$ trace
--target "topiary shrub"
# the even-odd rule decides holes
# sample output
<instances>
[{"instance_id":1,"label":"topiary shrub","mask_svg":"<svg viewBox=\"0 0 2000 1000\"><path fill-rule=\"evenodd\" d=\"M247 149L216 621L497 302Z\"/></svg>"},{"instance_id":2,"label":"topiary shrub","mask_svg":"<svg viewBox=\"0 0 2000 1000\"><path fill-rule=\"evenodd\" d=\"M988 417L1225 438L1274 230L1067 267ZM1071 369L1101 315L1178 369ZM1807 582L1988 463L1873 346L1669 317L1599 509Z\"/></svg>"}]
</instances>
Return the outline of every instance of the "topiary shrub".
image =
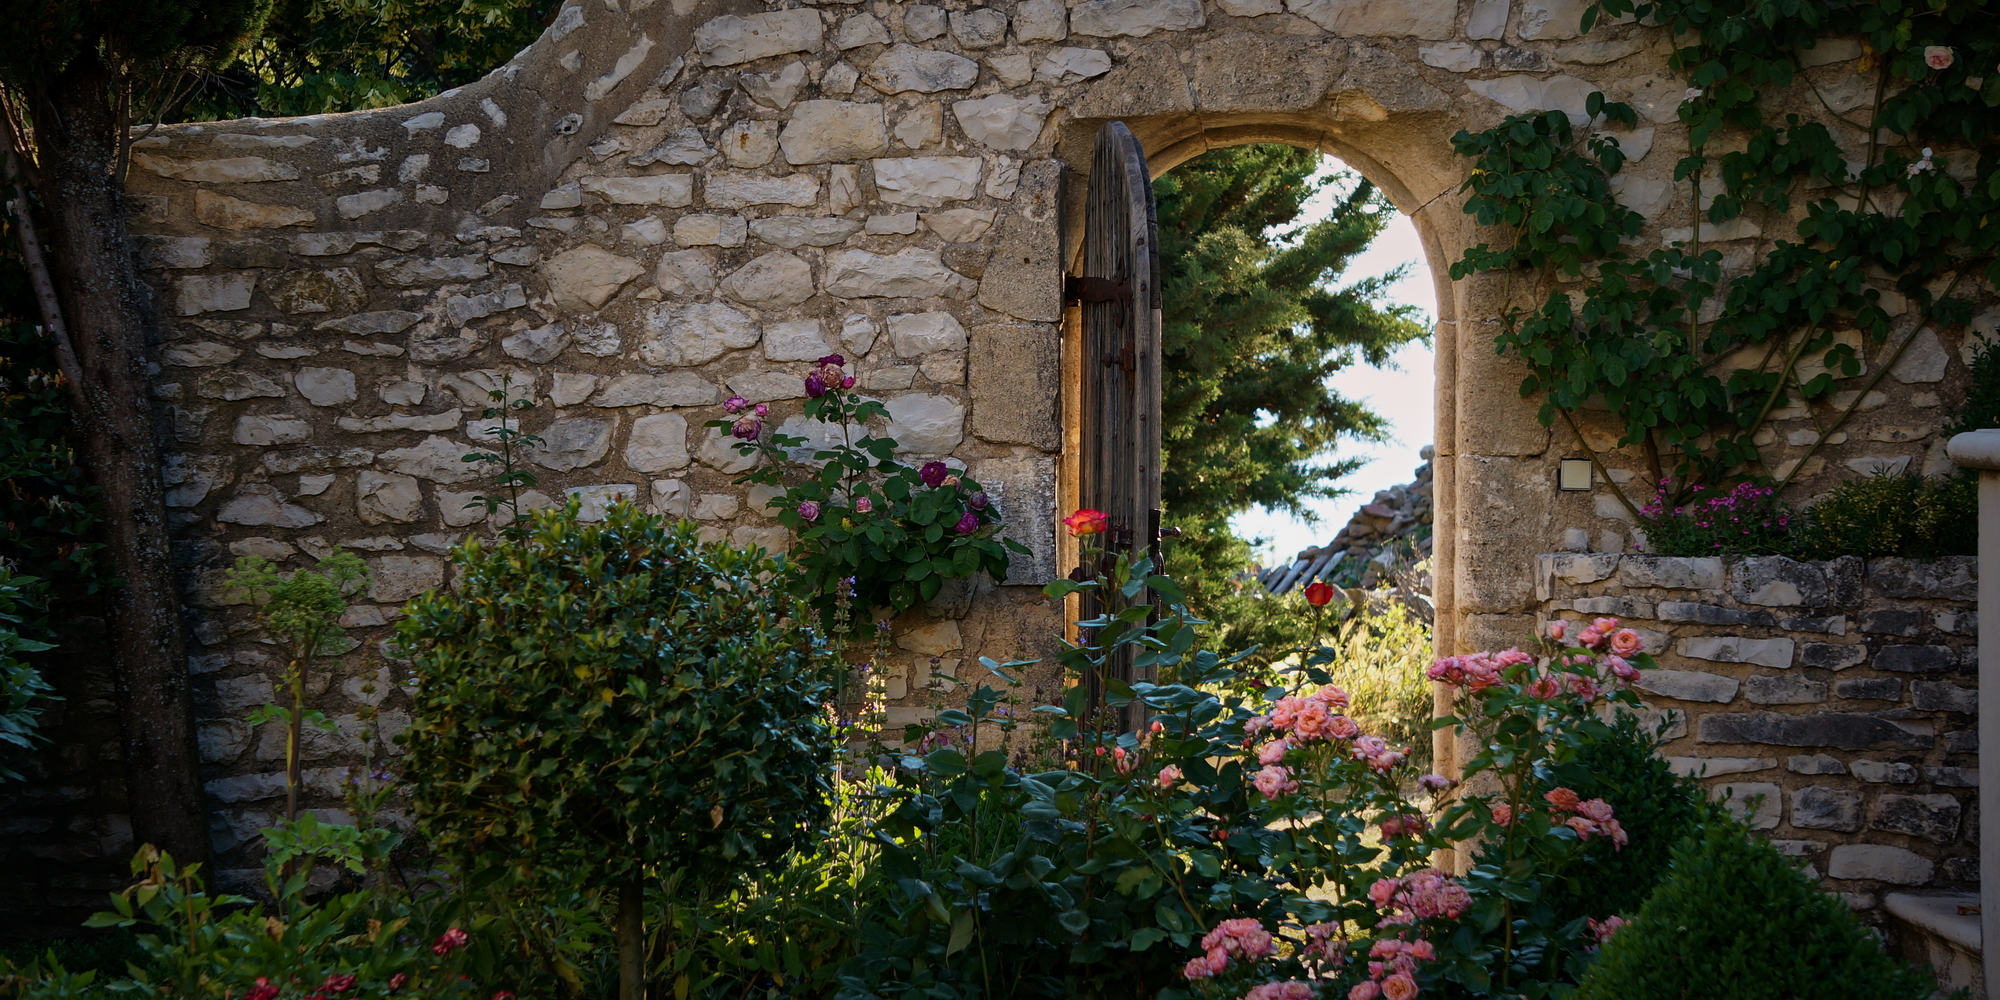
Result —
<instances>
[{"instance_id":1,"label":"topiary shrub","mask_svg":"<svg viewBox=\"0 0 2000 1000\"><path fill-rule=\"evenodd\" d=\"M406 774L423 832L435 848L479 871L557 872L617 895L621 997L638 997L642 988L643 886L650 879L714 888L747 869L776 860L817 835L829 812L826 774L836 740L826 708L839 666L820 636L807 626L782 577L793 570L761 552L699 541L692 523L669 526L623 503L612 505L602 523L582 524L575 503L535 514L518 537L489 547L472 538L455 553L460 587L416 598L398 629L416 674L412 724L403 736Z\"/></svg>"},{"instance_id":2,"label":"topiary shrub","mask_svg":"<svg viewBox=\"0 0 2000 1000\"><path fill-rule=\"evenodd\" d=\"M1627 925L1609 938L1578 988L1577 1000L1668 1000L1673 997L1718 1000L1923 1000L1933 993L1928 976L1892 958L1843 901L1825 891L1767 843L1751 837L1738 823L1717 823L1682 843L1673 854L1670 874Z\"/></svg>"}]
</instances>

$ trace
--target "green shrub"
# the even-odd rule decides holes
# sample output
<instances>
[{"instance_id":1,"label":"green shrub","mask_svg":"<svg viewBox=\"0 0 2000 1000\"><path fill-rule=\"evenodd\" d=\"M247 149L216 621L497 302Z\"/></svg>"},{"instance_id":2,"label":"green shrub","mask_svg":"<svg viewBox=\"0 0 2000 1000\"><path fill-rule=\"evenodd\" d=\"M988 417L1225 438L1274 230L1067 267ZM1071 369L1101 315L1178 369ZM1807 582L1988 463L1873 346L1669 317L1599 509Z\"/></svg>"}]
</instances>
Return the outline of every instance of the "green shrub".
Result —
<instances>
[{"instance_id":1,"label":"green shrub","mask_svg":"<svg viewBox=\"0 0 2000 1000\"><path fill-rule=\"evenodd\" d=\"M38 610L39 603L34 592L39 581L34 578L15 574L12 568L0 563L0 750L19 751L31 749L44 739L38 731L40 715L54 691L35 666L21 658L21 654L42 652L54 647L22 634L24 612ZM0 761L0 782L19 780L22 776Z\"/></svg>"},{"instance_id":2,"label":"green shrub","mask_svg":"<svg viewBox=\"0 0 2000 1000\"><path fill-rule=\"evenodd\" d=\"M1724 494L1698 484L1678 492L1670 481L1663 480L1654 499L1640 510L1639 524L1645 535L1644 551L1650 554L1679 557L1783 553L1793 550L1796 515L1776 497L1774 488L1742 482Z\"/></svg>"},{"instance_id":3,"label":"green shrub","mask_svg":"<svg viewBox=\"0 0 2000 1000\"><path fill-rule=\"evenodd\" d=\"M1431 628L1405 604L1393 599L1369 598L1337 630L1332 642L1322 650L1332 658L1321 665L1332 678L1331 682L1346 690L1352 698L1350 714L1368 730L1408 749L1412 769L1418 773L1429 773L1432 763L1431 722L1434 712L1433 686L1424 673L1433 661Z\"/></svg>"},{"instance_id":4,"label":"green shrub","mask_svg":"<svg viewBox=\"0 0 2000 1000\"><path fill-rule=\"evenodd\" d=\"M455 553L459 587L416 598L399 628L416 680L404 767L421 826L434 847L473 871L567 872L583 886L618 891L621 979L637 977L643 885L652 879L681 879L690 889L719 886L816 838L829 811L826 777L835 739L826 704L839 666L790 595L785 562L700 539L690 522L669 526L620 502L598 524L581 524L574 500L564 508L537 513L519 536L488 547L472 538Z\"/></svg>"},{"instance_id":5,"label":"green shrub","mask_svg":"<svg viewBox=\"0 0 2000 1000\"><path fill-rule=\"evenodd\" d=\"M1970 474L1932 480L1907 472L1879 474L1842 483L1806 509L1798 550L1806 558L1829 559L1850 554L1868 558L1899 556L1919 558L1975 554L1977 535L1977 482Z\"/></svg>"},{"instance_id":6,"label":"green shrub","mask_svg":"<svg viewBox=\"0 0 2000 1000\"><path fill-rule=\"evenodd\" d=\"M1726 821L1723 809L1708 800L1692 780L1680 777L1656 754L1659 739L1643 731L1634 718L1623 715L1601 729L1586 728L1587 738L1559 756L1543 773L1543 791L1568 786L1582 799L1601 798L1617 806L1619 820L1631 837L1623 850L1609 850L1601 842L1588 845L1544 898L1562 918L1628 916L1637 910L1666 876L1671 852L1678 843L1709 825Z\"/></svg>"},{"instance_id":7,"label":"green shrub","mask_svg":"<svg viewBox=\"0 0 2000 1000\"><path fill-rule=\"evenodd\" d=\"M1577 1000L1662 1000L1697 997L1714 1000L1921 1000L1933 992L1927 977L1891 958L1845 903L1824 890L1766 842L1751 837L1739 824L1718 822L1674 850L1669 876L1626 926L1610 938L1578 988Z\"/></svg>"}]
</instances>

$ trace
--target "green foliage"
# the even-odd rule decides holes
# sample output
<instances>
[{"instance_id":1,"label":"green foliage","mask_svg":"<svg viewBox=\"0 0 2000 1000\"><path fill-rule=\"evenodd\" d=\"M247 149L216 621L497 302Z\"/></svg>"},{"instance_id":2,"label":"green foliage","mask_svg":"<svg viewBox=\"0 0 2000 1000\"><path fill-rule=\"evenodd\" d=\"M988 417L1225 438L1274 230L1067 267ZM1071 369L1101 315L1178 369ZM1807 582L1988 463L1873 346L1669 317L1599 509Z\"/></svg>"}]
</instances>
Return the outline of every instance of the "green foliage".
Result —
<instances>
[{"instance_id":1,"label":"green foliage","mask_svg":"<svg viewBox=\"0 0 2000 1000\"><path fill-rule=\"evenodd\" d=\"M1534 312L1509 311L1497 346L1529 364L1523 395L1544 394L1541 419L1550 424L1601 398L1621 424L1618 445L1643 448L1657 477L1671 472L1677 488L1760 475L1765 463L1756 439L1775 409L1803 402L1814 415L1820 441L1835 433L1859 405L1832 406L1836 391L1863 374L1861 348L1892 340L1878 285L1886 276L1920 319L1882 351L1857 400L1889 369L1919 328L1962 326L1972 311L1960 287L2000 278L2000 228L1982 223L2000 208L2000 179L1991 138L2000 122L2000 88L1984 71L2000 58L2000 42L1981 30L1988 5L1970 0L1818 3L1804 0L1719 5L1703 0L1604 0L1585 9L1586 27L1602 16L1628 16L1663 26L1679 43L1671 62L1691 86L1677 113L1689 131L1689 149L1674 172L1690 189L1692 241L1631 256L1616 241L1635 232L1636 218L1622 209L1588 204L1623 161L1597 133L1579 150L1562 113L1517 116L1486 132L1456 137L1459 152L1479 158L1466 209L1482 221L1515 227L1510 245L1474 247L1453 269L1454 276L1548 265L1586 278L1580 291L1554 291ZM1880 131L1856 171L1825 122L1838 114L1767 116L1764 96L1794 86L1798 54L1826 38L1859 34L1872 49L1862 69L1875 69L1874 100L1858 125ZM1776 239L1741 272L1725 277L1721 253L1701 246L1700 229L1749 214L1769 230L1791 212L1797 237ZM1587 110L1599 124L1634 121L1631 110L1592 94ZM1941 71L1925 65L1926 46L1950 46L1955 58ZM1842 330L1859 330L1862 346L1836 338ZM1931 146L1972 151L1935 157Z\"/></svg>"},{"instance_id":2,"label":"green foliage","mask_svg":"<svg viewBox=\"0 0 2000 1000\"><path fill-rule=\"evenodd\" d=\"M1680 777L1658 756L1659 734L1643 732L1636 720L1628 716L1613 720L1609 733L1599 733L1559 753L1539 776L1539 792L1567 786L1583 799L1600 798L1619 804L1618 818L1631 839L1624 849L1610 851L1601 842L1586 846L1566 869L1557 872L1546 899L1560 920L1628 916L1637 911L1667 874L1671 851L1687 837L1728 819L1725 810L1708 800L1692 780Z\"/></svg>"},{"instance_id":3,"label":"green foliage","mask_svg":"<svg viewBox=\"0 0 2000 1000\"><path fill-rule=\"evenodd\" d=\"M422 828L437 851L467 861L469 870L568 871L585 886L614 888L654 873L682 873L699 885L775 860L819 835L827 809L825 777L833 739L825 708L838 667L788 595L790 567L761 553L700 542L691 523L668 526L626 504L613 504L601 523L581 524L575 503L534 514L523 537L487 546L472 538L455 552L460 586L413 600L398 631L415 675L411 726L403 733L405 774Z\"/></svg>"},{"instance_id":4,"label":"green foliage","mask_svg":"<svg viewBox=\"0 0 2000 1000\"><path fill-rule=\"evenodd\" d=\"M525 433L519 429L517 415L534 409L533 399L526 396L515 396L510 374L503 374L499 385L486 393L492 404L482 409L482 418L499 422L486 428L485 433L499 443L499 452L473 452L462 457L461 461L496 466L499 473L495 484L506 491L506 495L478 494L465 505L466 509L480 508L491 518L504 506L510 514L502 533L505 538L518 539L524 531L528 517L520 505L521 490L538 486L538 476L520 465L521 453L526 447L541 446L545 442L539 436Z\"/></svg>"},{"instance_id":5,"label":"green foliage","mask_svg":"<svg viewBox=\"0 0 2000 1000\"><path fill-rule=\"evenodd\" d=\"M1777 496L1772 488L1746 482L1721 495L1699 485L1676 491L1664 480L1654 499L1639 511L1638 523L1645 534L1645 549L1649 554L1686 557L1749 554L1791 553L1798 547L1796 516Z\"/></svg>"},{"instance_id":6,"label":"green foliage","mask_svg":"<svg viewBox=\"0 0 2000 1000\"><path fill-rule=\"evenodd\" d=\"M105 65L125 69L128 63L155 67L192 56L197 62L219 60L258 31L270 9L271 0L8 0L0 6L0 18L12 27L0 45L0 80L12 86L53 80L84 54L94 55Z\"/></svg>"},{"instance_id":7,"label":"green foliage","mask_svg":"<svg viewBox=\"0 0 2000 1000\"><path fill-rule=\"evenodd\" d=\"M1010 552L1027 553L1024 545L1002 537L999 508L976 480L938 460L914 468L897 460L895 438L875 435L869 426L891 420L884 404L854 392L842 355L829 355L806 374L806 418L825 427L810 440L763 426L769 407L733 396L724 404L728 416L705 425L736 437L738 453L758 459L752 469L735 481L783 490L766 502L775 517L796 536L789 555L799 568L795 591L815 609L823 626L845 638L865 634L875 626L866 612L883 607L896 614L937 596L946 581L985 574L997 581L1006 576Z\"/></svg>"},{"instance_id":8,"label":"green foliage","mask_svg":"<svg viewBox=\"0 0 2000 1000\"><path fill-rule=\"evenodd\" d=\"M0 558L35 568L54 591L68 599L92 593L101 585L98 556L102 546L95 536L100 515L92 487L71 443L73 428L49 339L40 332L23 270L16 254L12 215L0 214L0 530Z\"/></svg>"},{"instance_id":9,"label":"green foliage","mask_svg":"<svg viewBox=\"0 0 2000 1000\"><path fill-rule=\"evenodd\" d=\"M32 749L46 740L38 731L39 718L47 703L54 698L53 689L34 665L23 659L21 655L43 652L54 648L51 644L23 635L24 612L40 610L35 592L38 579L18 574L4 563L0 563L0 750L19 751ZM0 783L20 780L22 775L0 762Z\"/></svg>"},{"instance_id":10,"label":"green foliage","mask_svg":"<svg viewBox=\"0 0 2000 1000\"><path fill-rule=\"evenodd\" d=\"M1891 958L1843 900L1830 894L1769 845L1733 823L1712 823L1698 836L1685 840L1673 853L1668 877L1626 926L1606 943L1577 993L1578 1000L1664 1000L1699 997L1709 1000L1919 1000L1933 995L1925 975Z\"/></svg>"},{"instance_id":11,"label":"green foliage","mask_svg":"<svg viewBox=\"0 0 2000 1000\"><path fill-rule=\"evenodd\" d=\"M383 107L411 102L472 82L509 60L539 35L561 5L555 0L274 0L261 37L239 51L233 60L199 79L196 91L179 114L188 119L305 115Z\"/></svg>"},{"instance_id":12,"label":"green foliage","mask_svg":"<svg viewBox=\"0 0 2000 1000\"><path fill-rule=\"evenodd\" d=\"M1434 709L1433 686L1424 673L1434 660L1431 627L1406 604L1393 597L1366 596L1336 628L1333 638L1306 662L1322 667L1333 682L1351 695L1350 714L1368 730L1382 735L1396 745L1408 747L1413 771L1428 772L1432 765L1431 725Z\"/></svg>"},{"instance_id":13,"label":"green foliage","mask_svg":"<svg viewBox=\"0 0 2000 1000\"><path fill-rule=\"evenodd\" d=\"M1830 559L1849 554L1869 558L1896 556L1919 558L1976 554L1978 523L1977 479L1968 473L1928 481L1914 472L1883 473L1841 483L1805 510L1799 552L1808 559Z\"/></svg>"},{"instance_id":14,"label":"green foliage","mask_svg":"<svg viewBox=\"0 0 2000 1000\"><path fill-rule=\"evenodd\" d=\"M1980 339L1975 343L1969 369L1969 383L1966 394L1952 423L1941 432L1945 437L1983 428L2000 428L2000 340Z\"/></svg>"},{"instance_id":15,"label":"green foliage","mask_svg":"<svg viewBox=\"0 0 2000 1000\"><path fill-rule=\"evenodd\" d=\"M315 991L366 1000L400 996L487 998L497 984L515 985L503 970L506 951L489 931L491 920L468 917L450 897L427 895L407 897L386 890L347 893L308 903L306 874L274 879L270 905L207 890L197 865L179 866L170 856L146 846L133 858L135 885L111 899L113 909L94 915L85 926L134 933L137 953L124 975L99 980L95 971L70 972L54 952L14 968L0 962L0 995L27 1000L102 1000L119 997L173 997L181 1000L274 1000Z\"/></svg>"}]
</instances>

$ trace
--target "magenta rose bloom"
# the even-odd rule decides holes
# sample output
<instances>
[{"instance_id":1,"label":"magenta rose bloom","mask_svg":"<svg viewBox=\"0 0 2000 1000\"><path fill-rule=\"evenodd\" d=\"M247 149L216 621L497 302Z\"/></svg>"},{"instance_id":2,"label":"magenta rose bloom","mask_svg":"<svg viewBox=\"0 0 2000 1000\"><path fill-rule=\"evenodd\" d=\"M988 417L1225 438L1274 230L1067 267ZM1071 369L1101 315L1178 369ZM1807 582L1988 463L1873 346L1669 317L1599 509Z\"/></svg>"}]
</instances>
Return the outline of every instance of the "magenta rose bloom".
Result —
<instances>
[{"instance_id":1,"label":"magenta rose bloom","mask_svg":"<svg viewBox=\"0 0 2000 1000\"><path fill-rule=\"evenodd\" d=\"M817 360L816 364L823 366L831 365L837 367L844 366L845 360L843 356L839 354L830 354Z\"/></svg>"},{"instance_id":2,"label":"magenta rose bloom","mask_svg":"<svg viewBox=\"0 0 2000 1000\"><path fill-rule=\"evenodd\" d=\"M750 407L750 402L740 395L732 395L723 405L725 412L732 415Z\"/></svg>"},{"instance_id":3,"label":"magenta rose bloom","mask_svg":"<svg viewBox=\"0 0 2000 1000\"><path fill-rule=\"evenodd\" d=\"M855 501L854 508L858 513L866 514L872 512L872 500L868 497L861 497Z\"/></svg>"},{"instance_id":4,"label":"magenta rose bloom","mask_svg":"<svg viewBox=\"0 0 2000 1000\"><path fill-rule=\"evenodd\" d=\"M804 380L804 389L807 395L812 398L819 398L825 395L827 391L827 384L818 371L807 374Z\"/></svg>"},{"instance_id":5,"label":"magenta rose bloom","mask_svg":"<svg viewBox=\"0 0 2000 1000\"><path fill-rule=\"evenodd\" d=\"M939 487L949 475L949 468L942 461L931 461L926 463L920 468L919 475L921 480L927 485L934 488Z\"/></svg>"},{"instance_id":6,"label":"magenta rose bloom","mask_svg":"<svg viewBox=\"0 0 2000 1000\"><path fill-rule=\"evenodd\" d=\"M977 531L980 526L978 514L968 511L960 518L955 527L959 534L968 535Z\"/></svg>"},{"instance_id":7,"label":"magenta rose bloom","mask_svg":"<svg viewBox=\"0 0 2000 1000\"><path fill-rule=\"evenodd\" d=\"M800 503L797 509L800 518L808 522L816 521L821 511L819 504L812 501L805 501Z\"/></svg>"},{"instance_id":8,"label":"magenta rose bloom","mask_svg":"<svg viewBox=\"0 0 2000 1000\"><path fill-rule=\"evenodd\" d=\"M983 491L976 491L967 498L967 504L973 511L982 511L986 509L991 501L989 495Z\"/></svg>"},{"instance_id":9,"label":"magenta rose bloom","mask_svg":"<svg viewBox=\"0 0 2000 1000\"><path fill-rule=\"evenodd\" d=\"M752 417L744 417L738 419L732 427L732 432L735 437L747 441L755 441L761 433L762 421Z\"/></svg>"}]
</instances>

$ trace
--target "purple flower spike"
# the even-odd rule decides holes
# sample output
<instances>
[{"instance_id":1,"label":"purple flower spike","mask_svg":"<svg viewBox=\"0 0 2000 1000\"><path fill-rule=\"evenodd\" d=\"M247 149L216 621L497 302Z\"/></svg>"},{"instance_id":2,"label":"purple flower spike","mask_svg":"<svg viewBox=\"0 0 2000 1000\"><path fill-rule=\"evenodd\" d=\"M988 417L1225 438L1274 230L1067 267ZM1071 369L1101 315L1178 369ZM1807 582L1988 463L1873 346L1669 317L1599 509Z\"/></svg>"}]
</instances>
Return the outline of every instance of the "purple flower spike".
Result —
<instances>
[{"instance_id":1,"label":"purple flower spike","mask_svg":"<svg viewBox=\"0 0 2000 1000\"><path fill-rule=\"evenodd\" d=\"M939 487L949 475L948 467L942 461L931 461L924 464L919 471L920 479L927 485L933 488Z\"/></svg>"},{"instance_id":2,"label":"purple flower spike","mask_svg":"<svg viewBox=\"0 0 2000 1000\"><path fill-rule=\"evenodd\" d=\"M955 527L957 532L962 535L968 535L977 531L980 527L979 516L975 513L968 511L960 518Z\"/></svg>"}]
</instances>

